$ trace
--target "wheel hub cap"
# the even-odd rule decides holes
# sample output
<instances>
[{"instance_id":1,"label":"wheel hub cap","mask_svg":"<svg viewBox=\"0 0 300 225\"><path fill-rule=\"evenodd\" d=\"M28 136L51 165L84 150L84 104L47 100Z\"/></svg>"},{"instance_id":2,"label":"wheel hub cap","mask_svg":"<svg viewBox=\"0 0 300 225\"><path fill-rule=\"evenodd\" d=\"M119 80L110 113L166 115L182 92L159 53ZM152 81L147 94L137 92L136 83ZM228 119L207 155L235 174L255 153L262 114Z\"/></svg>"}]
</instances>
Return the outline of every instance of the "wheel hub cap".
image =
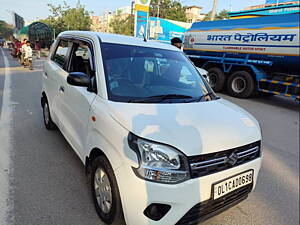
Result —
<instances>
[{"instance_id":1,"label":"wheel hub cap","mask_svg":"<svg viewBox=\"0 0 300 225\"><path fill-rule=\"evenodd\" d=\"M103 169L99 168L98 168L95 173L94 180L94 188L97 201L99 206L103 212L107 214L108 213L110 212L112 204L112 195L110 182L107 175Z\"/></svg>"},{"instance_id":2,"label":"wheel hub cap","mask_svg":"<svg viewBox=\"0 0 300 225\"><path fill-rule=\"evenodd\" d=\"M47 125L49 122L49 108L47 103L45 103L44 108L44 118Z\"/></svg>"},{"instance_id":3,"label":"wheel hub cap","mask_svg":"<svg viewBox=\"0 0 300 225\"><path fill-rule=\"evenodd\" d=\"M232 81L232 88L234 92L239 93L243 93L241 92L245 91L246 87L247 87L246 82L246 80L242 78L238 77L236 79L235 77Z\"/></svg>"}]
</instances>

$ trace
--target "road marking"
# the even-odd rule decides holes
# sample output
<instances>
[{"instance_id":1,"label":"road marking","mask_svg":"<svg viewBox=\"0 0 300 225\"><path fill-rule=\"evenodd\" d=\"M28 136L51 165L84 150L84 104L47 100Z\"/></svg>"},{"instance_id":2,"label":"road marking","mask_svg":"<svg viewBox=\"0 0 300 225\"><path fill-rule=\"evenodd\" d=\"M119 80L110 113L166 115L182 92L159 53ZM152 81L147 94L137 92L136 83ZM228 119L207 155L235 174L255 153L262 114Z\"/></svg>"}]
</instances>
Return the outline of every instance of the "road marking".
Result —
<instances>
[{"instance_id":1,"label":"road marking","mask_svg":"<svg viewBox=\"0 0 300 225\"><path fill-rule=\"evenodd\" d=\"M5 73L4 80L2 107L0 117L0 144L1 142L0 149L0 181L0 225L13 224L14 218L10 213L13 208L13 202L9 200L10 188L10 181L11 167L11 163L10 159L12 151L12 144L11 140L12 128L12 111L13 113L11 98L11 80L9 68L9 63L1 47L0 49L4 59L4 68L5 66L4 75Z\"/></svg>"}]
</instances>

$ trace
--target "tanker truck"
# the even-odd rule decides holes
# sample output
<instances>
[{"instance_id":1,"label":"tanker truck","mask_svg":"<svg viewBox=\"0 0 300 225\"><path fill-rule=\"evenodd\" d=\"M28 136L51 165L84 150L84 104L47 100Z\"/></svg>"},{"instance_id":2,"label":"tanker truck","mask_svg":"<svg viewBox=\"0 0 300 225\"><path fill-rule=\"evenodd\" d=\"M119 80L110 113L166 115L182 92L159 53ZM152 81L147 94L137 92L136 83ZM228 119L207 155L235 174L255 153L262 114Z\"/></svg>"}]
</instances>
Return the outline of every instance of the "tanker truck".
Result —
<instances>
[{"instance_id":1,"label":"tanker truck","mask_svg":"<svg viewBox=\"0 0 300 225\"><path fill-rule=\"evenodd\" d=\"M195 65L208 71L208 81L212 88L217 92L225 90L232 96L240 98L248 98L256 95L259 93L265 93L265 95L281 95L300 100L300 73L299 40L299 14L282 15L243 19L213 21L193 23L192 27L185 33L184 42L184 53L191 59Z\"/></svg>"}]
</instances>

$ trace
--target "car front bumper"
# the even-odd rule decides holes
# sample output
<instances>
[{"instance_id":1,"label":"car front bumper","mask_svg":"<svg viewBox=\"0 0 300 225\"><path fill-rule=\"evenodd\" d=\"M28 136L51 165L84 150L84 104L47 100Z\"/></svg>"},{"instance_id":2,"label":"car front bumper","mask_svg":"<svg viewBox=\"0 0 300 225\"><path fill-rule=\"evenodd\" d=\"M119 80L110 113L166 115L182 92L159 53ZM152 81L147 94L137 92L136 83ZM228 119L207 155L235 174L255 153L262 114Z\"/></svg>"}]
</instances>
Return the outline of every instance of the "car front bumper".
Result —
<instances>
[{"instance_id":1,"label":"car front bumper","mask_svg":"<svg viewBox=\"0 0 300 225\"><path fill-rule=\"evenodd\" d=\"M254 160L242 165L213 174L194 179L191 179L179 184L163 184L145 181L137 177L130 166L125 164L116 170L115 173L118 183L125 218L127 225L159 224L168 225L181 224L185 221L196 222L207 218L220 212L229 207L233 206L246 198L248 193L253 190L256 184L258 175L261 165L262 158L258 158ZM230 201L222 205L223 207L217 206L217 202L212 200L212 185L217 182L249 170L254 170L253 185L244 188L243 196L239 198L233 196ZM150 204L163 204L171 206L170 210L159 220L155 221L144 215L144 211ZM207 211L208 215L199 214L195 214L195 210L199 210L202 206L206 205L216 205L216 208ZM185 217L186 214L193 214L193 217ZM242 188L237 190L237 193L243 191ZM230 193L226 196L229 197Z\"/></svg>"}]
</instances>

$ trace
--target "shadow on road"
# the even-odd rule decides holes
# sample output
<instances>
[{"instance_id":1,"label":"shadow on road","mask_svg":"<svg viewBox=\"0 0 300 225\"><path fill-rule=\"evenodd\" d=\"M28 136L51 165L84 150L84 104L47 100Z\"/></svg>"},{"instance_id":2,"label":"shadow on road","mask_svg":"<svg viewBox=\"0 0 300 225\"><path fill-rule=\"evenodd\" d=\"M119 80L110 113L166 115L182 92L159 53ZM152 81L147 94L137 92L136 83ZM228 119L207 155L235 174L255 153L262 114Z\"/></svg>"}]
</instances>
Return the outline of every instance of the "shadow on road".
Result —
<instances>
[{"instance_id":1,"label":"shadow on road","mask_svg":"<svg viewBox=\"0 0 300 225\"><path fill-rule=\"evenodd\" d=\"M300 107L300 102L291 98L287 97L279 96L259 96L247 99L240 99L232 97L225 93L217 93L222 97L223 97L228 100L238 102L242 102L240 103L247 102L258 103L260 104L273 106L295 111L299 111Z\"/></svg>"},{"instance_id":2,"label":"shadow on road","mask_svg":"<svg viewBox=\"0 0 300 225\"><path fill-rule=\"evenodd\" d=\"M299 111L299 105L300 107L299 101L297 101L293 99L281 96L273 96L267 97L263 96L259 96L259 97L253 99L253 101L254 101L265 104L273 105L279 107L285 108L290 110Z\"/></svg>"}]
</instances>

